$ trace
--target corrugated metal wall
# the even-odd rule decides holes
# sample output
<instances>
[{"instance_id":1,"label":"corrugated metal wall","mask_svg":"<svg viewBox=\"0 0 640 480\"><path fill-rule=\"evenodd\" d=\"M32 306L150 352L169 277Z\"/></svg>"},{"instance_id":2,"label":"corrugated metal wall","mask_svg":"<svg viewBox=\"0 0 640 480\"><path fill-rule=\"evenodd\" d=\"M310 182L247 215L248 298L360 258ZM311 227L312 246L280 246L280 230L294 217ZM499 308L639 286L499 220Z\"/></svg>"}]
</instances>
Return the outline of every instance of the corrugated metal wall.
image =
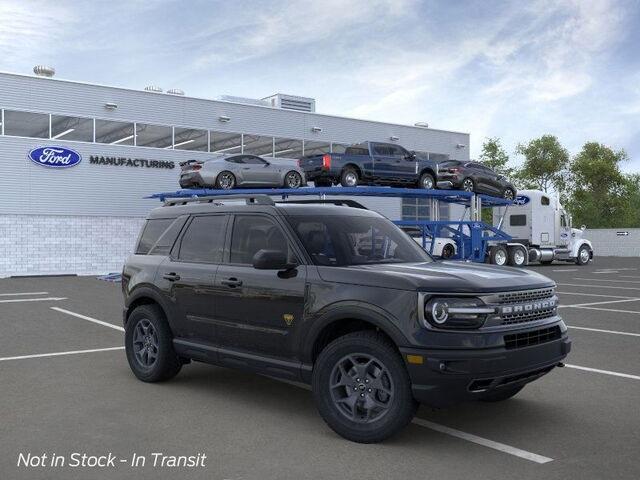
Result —
<instances>
[{"instance_id":1,"label":"corrugated metal wall","mask_svg":"<svg viewBox=\"0 0 640 480\"><path fill-rule=\"evenodd\" d=\"M621 228L619 229L587 229L584 234L584 237L592 242L594 250L594 256L607 256L636 257L640 256L640 228Z\"/></svg>"}]
</instances>

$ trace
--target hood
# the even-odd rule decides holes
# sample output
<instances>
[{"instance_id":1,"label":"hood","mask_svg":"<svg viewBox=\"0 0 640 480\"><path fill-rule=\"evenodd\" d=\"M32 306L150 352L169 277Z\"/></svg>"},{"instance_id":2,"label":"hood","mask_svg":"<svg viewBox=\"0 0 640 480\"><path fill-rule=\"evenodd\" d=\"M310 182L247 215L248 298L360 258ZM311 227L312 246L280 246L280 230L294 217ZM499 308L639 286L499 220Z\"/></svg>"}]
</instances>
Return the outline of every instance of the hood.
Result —
<instances>
[{"instance_id":1,"label":"hood","mask_svg":"<svg viewBox=\"0 0 640 480\"><path fill-rule=\"evenodd\" d=\"M319 267L320 276L326 281L341 283L348 283L376 287L397 288L395 289L461 293L480 293L529 289L553 286L554 282L545 276L529 270L458 261L437 261L426 263L385 264L345 267Z\"/></svg>"}]
</instances>

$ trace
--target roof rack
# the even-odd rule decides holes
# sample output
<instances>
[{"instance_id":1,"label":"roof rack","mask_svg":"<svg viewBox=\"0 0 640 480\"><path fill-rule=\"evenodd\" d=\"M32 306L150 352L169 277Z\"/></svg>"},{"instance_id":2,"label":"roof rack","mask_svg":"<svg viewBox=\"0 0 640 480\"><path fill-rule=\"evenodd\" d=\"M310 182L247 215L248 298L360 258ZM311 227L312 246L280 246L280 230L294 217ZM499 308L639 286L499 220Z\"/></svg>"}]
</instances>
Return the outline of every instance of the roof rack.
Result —
<instances>
[{"instance_id":1,"label":"roof rack","mask_svg":"<svg viewBox=\"0 0 640 480\"><path fill-rule=\"evenodd\" d=\"M355 200L347 199L325 199L323 200L288 200L275 202L281 204L327 204L339 206L345 206L354 208L365 209L369 209L363 205Z\"/></svg>"},{"instance_id":2,"label":"roof rack","mask_svg":"<svg viewBox=\"0 0 640 480\"><path fill-rule=\"evenodd\" d=\"M275 205L275 203L269 195L261 194L232 194L234 195L216 196L212 195L206 196L181 197L175 198L166 198L164 201L164 206L169 206L184 205L197 202L198 203L211 203L223 205L225 201L230 199L235 200L245 200L247 205L253 204L264 205Z\"/></svg>"}]
</instances>

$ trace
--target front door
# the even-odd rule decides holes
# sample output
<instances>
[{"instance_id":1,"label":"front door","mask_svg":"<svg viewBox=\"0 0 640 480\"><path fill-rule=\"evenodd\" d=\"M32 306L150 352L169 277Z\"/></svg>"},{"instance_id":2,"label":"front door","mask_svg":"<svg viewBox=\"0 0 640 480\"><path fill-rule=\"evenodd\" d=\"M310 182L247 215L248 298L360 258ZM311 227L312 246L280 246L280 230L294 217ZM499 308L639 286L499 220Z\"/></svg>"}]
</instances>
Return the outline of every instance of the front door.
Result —
<instances>
[{"instance_id":1,"label":"front door","mask_svg":"<svg viewBox=\"0 0 640 480\"><path fill-rule=\"evenodd\" d=\"M183 234L174 246L170 257L160 265L158 272L159 285L168 294L173 308L176 336L192 339L197 342L211 342L215 334L213 320L215 316L214 283L216 273L221 261L229 216L224 214L195 216L190 219Z\"/></svg>"},{"instance_id":2,"label":"front door","mask_svg":"<svg viewBox=\"0 0 640 480\"><path fill-rule=\"evenodd\" d=\"M242 158L242 167L243 178L247 184L262 185L277 185L279 182L279 173L276 166L257 156L251 155L244 155Z\"/></svg>"},{"instance_id":3,"label":"front door","mask_svg":"<svg viewBox=\"0 0 640 480\"><path fill-rule=\"evenodd\" d=\"M571 227L567 215L564 211L560 211L560 216L559 223L560 223L558 231L559 231L559 237L557 240L557 246L568 246L570 242L571 238Z\"/></svg>"},{"instance_id":4,"label":"front door","mask_svg":"<svg viewBox=\"0 0 640 480\"><path fill-rule=\"evenodd\" d=\"M291 262L300 263L292 245L284 230L275 218L267 215L249 214L237 214L233 222L229 251L225 253L226 259L217 272L215 282L217 343L226 348L275 357L290 357L292 353L291 332L303 319L307 270L306 265L299 265L292 275L286 275L274 270L258 270L252 267L253 256L261 249L285 251Z\"/></svg>"}]
</instances>

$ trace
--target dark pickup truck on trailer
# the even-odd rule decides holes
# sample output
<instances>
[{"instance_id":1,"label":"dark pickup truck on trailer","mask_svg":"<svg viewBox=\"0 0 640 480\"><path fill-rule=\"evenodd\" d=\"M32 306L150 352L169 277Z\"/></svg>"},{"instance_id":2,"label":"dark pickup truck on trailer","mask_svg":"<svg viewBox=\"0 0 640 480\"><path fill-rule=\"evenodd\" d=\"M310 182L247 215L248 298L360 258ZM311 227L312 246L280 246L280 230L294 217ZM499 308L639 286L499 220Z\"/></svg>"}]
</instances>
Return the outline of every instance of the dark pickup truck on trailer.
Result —
<instances>
[{"instance_id":1,"label":"dark pickup truck on trailer","mask_svg":"<svg viewBox=\"0 0 640 480\"><path fill-rule=\"evenodd\" d=\"M558 315L554 282L538 273L519 269L449 261L437 262L389 220L372 211L344 206L273 202L268 196L242 196L175 199L152 211L141 234L136 251L125 263L122 279L126 356L133 372L141 381L156 382L174 377L191 359L311 384L317 408L328 425L343 437L359 442L379 442L401 429L411 420L420 402L437 408L468 400L501 401L514 396L528 383L548 373L566 357L571 345L564 322Z\"/></svg>"},{"instance_id":2,"label":"dark pickup truck on trailer","mask_svg":"<svg viewBox=\"0 0 640 480\"><path fill-rule=\"evenodd\" d=\"M304 157L299 160L299 166L304 170L307 181L313 181L316 187L329 186L338 183L346 187L354 187L362 184L404 186L432 189L436 187L438 169L437 162L428 158L427 154L420 154L411 152L396 144L372 142L366 142L347 147L344 154L330 153Z\"/></svg>"}]
</instances>

